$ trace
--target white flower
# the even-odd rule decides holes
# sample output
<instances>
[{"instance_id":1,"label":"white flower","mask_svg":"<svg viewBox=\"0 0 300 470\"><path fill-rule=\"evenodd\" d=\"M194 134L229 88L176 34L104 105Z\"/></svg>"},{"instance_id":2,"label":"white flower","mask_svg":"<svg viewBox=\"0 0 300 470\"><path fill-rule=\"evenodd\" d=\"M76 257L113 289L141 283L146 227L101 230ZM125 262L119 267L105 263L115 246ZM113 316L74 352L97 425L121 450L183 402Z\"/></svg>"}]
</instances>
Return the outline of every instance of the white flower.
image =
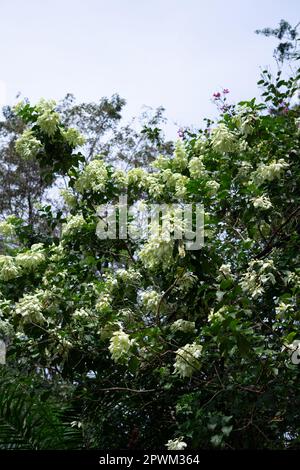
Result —
<instances>
[{"instance_id":1,"label":"white flower","mask_svg":"<svg viewBox=\"0 0 300 470\"><path fill-rule=\"evenodd\" d=\"M159 266L162 265L163 270L167 270L172 262L172 256L173 252L174 242L171 238L167 239L163 238L160 234L156 235L152 235L142 248L139 253L139 257L146 268L153 270Z\"/></svg>"},{"instance_id":2,"label":"white flower","mask_svg":"<svg viewBox=\"0 0 300 470\"><path fill-rule=\"evenodd\" d=\"M153 290L147 290L149 291L142 292L140 298L141 296L141 301L145 309L154 313L156 312L158 306L161 299L161 294Z\"/></svg>"},{"instance_id":3,"label":"white flower","mask_svg":"<svg viewBox=\"0 0 300 470\"><path fill-rule=\"evenodd\" d=\"M40 141L36 138L32 130L27 129L23 133L17 140L15 144L16 152L22 157L26 159L33 157L35 157L41 149L42 145Z\"/></svg>"},{"instance_id":4,"label":"white flower","mask_svg":"<svg viewBox=\"0 0 300 470\"><path fill-rule=\"evenodd\" d=\"M126 283L136 283L140 282L142 277L140 273L131 268L127 269L126 269L121 268L116 270L116 274L117 278L121 280Z\"/></svg>"},{"instance_id":5,"label":"white flower","mask_svg":"<svg viewBox=\"0 0 300 470\"><path fill-rule=\"evenodd\" d=\"M191 377L194 372L200 368L200 361L199 361L203 347L199 345L195 343L190 344L186 344L184 347L180 348L175 352L176 356L176 360L174 365L174 369L175 369L174 373L178 373L182 377Z\"/></svg>"},{"instance_id":6,"label":"white flower","mask_svg":"<svg viewBox=\"0 0 300 470\"><path fill-rule=\"evenodd\" d=\"M213 149L214 150L221 153L226 152L231 152L235 150L236 150L236 138L234 134L230 131L224 123L220 123L219 126L212 131L212 139L211 141Z\"/></svg>"},{"instance_id":7,"label":"white flower","mask_svg":"<svg viewBox=\"0 0 300 470\"><path fill-rule=\"evenodd\" d=\"M188 161L184 145L182 141L178 140L175 145L175 149L173 158L171 162L173 168L179 171L186 169Z\"/></svg>"},{"instance_id":8,"label":"white flower","mask_svg":"<svg viewBox=\"0 0 300 470\"><path fill-rule=\"evenodd\" d=\"M263 294L265 285L269 283L273 284L277 283L273 272L275 269L273 260L267 260L263 261L259 260L255 260L250 262L248 267L247 272L242 275L242 279L240 285L244 292L249 292L252 296L252 298L256 298Z\"/></svg>"},{"instance_id":9,"label":"white flower","mask_svg":"<svg viewBox=\"0 0 300 470\"><path fill-rule=\"evenodd\" d=\"M73 314L73 317L77 319L84 318L90 317L89 316L89 314L85 309L81 308L80 309L76 309Z\"/></svg>"},{"instance_id":10,"label":"white flower","mask_svg":"<svg viewBox=\"0 0 300 470\"><path fill-rule=\"evenodd\" d=\"M131 347L134 343L134 340L130 339L129 335L122 330L120 330L115 332L114 331L113 335L110 340L109 350L111 354L114 361L117 362L121 358L128 355L129 352Z\"/></svg>"},{"instance_id":11,"label":"white flower","mask_svg":"<svg viewBox=\"0 0 300 470\"><path fill-rule=\"evenodd\" d=\"M291 360L292 363L296 365L299 364L300 364L300 340L294 340L293 343L285 345L285 347L291 352L289 352Z\"/></svg>"},{"instance_id":12,"label":"white flower","mask_svg":"<svg viewBox=\"0 0 300 470\"><path fill-rule=\"evenodd\" d=\"M150 195L150 196L155 197L161 196L163 194L164 190L164 185L159 182L159 175L155 174L152 174L147 177L147 188Z\"/></svg>"},{"instance_id":13,"label":"white flower","mask_svg":"<svg viewBox=\"0 0 300 470\"><path fill-rule=\"evenodd\" d=\"M35 323L39 324L45 322L45 319L42 312L43 310L42 301L43 291L38 291L34 294L25 294L19 301L16 305L16 314L21 315L23 323Z\"/></svg>"},{"instance_id":14,"label":"white flower","mask_svg":"<svg viewBox=\"0 0 300 470\"><path fill-rule=\"evenodd\" d=\"M32 270L39 266L39 265L45 261L45 255L43 251L43 245L41 244L35 244L37 245L32 245L31 250L23 253L19 253L16 257L16 263L24 269L27 270Z\"/></svg>"},{"instance_id":15,"label":"white flower","mask_svg":"<svg viewBox=\"0 0 300 470\"><path fill-rule=\"evenodd\" d=\"M232 278L231 265L229 264L222 264L219 269L219 272L223 274L226 278Z\"/></svg>"},{"instance_id":16,"label":"white flower","mask_svg":"<svg viewBox=\"0 0 300 470\"><path fill-rule=\"evenodd\" d=\"M147 185L147 183L148 175L144 169L140 168L135 168L128 171L128 184L137 186L140 189L144 189Z\"/></svg>"},{"instance_id":17,"label":"white flower","mask_svg":"<svg viewBox=\"0 0 300 470\"><path fill-rule=\"evenodd\" d=\"M208 322L213 323L213 322L217 322L222 323L225 319L224 315L226 312L226 307L221 307L219 310L215 311L213 310L215 309L211 309L209 314L208 317Z\"/></svg>"},{"instance_id":18,"label":"white flower","mask_svg":"<svg viewBox=\"0 0 300 470\"><path fill-rule=\"evenodd\" d=\"M37 123L40 127L42 131L50 137L54 135L57 130L60 120L59 114L55 112L48 110L47 110L41 114L37 119Z\"/></svg>"},{"instance_id":19,"label":"white flower","mask_svg":"<svg viewBox=\"0 0 300 470\"><path fill-rule=\"evenodd\" d=\"M183 437L180 437L172 440L168 440L167 444L165 444L168 450L184 450L187 446L187 444L183 441Z\"/></svg>"},{"instance_id":20,"label":"white flower","mask_svg":"<svg viewBox=\"0 0 300 470\"><path fill-rule=\"evenodd\" d=\"M176 173L174 174L175 186L175 196L178 198L184 198L186 194L187 191L186 184L188 180L189 179L185 176L178 173Z\"/></svg>"},{"instance_id":21,"label":"white flower","mask_svg":"<svg viewBox=\"0 0 300 470\"><path fill-rule=\"evenodd\" d=\"M86 191L91 190L95 192L104 192L108 178L108 174L105 162L100 159L95 159L90 162L84 169L82 173L77 180L75 184L75 189L82 193Z\"/></svg>"},{"instance_id":22,"label":"white flower","mask_svg":"<svg viewBox=\"0 0 300 470\"><path fill-rule=\"evenodd\" d=\"M45 112L53 111L55 109L56 105L56 101L54 100L47 100L43 98L41 99L40 99L36 106L36 108L37 112L41 114Z\"/></svg>"},{"instance_id":23,"label":"white flower","mask_svg":"<svg viewBox=\"0 0 300 470\"><path fill-rule=\"evenodd\" d=\"M255 198L252 199L253 205L256 208L260 208L266 210L272 207L272 204L268 196L266 196L262 195L262 196Z\"/></svg>"},{"instance_id":24,"label":"white flower","mask_svg":"<svg viewBox=\"0 0 300 470\"><path fill-rule=\"evenodd\" d=\"M0 234L6 237L10 237L15 235L15 229L14 225L9 222L9 220L5 220L0 222Z\"/></svg>"},{"instance_id":25,"label":"white flower","mask_svg":"<svg viewBox=\"0 0 300 470\"><path fill-rule=\"evenodd\" d=\"M289 164L287 163L282 159L281 159L277 161L274 161L267 165L263 163L259 165L257 169L252 175L252 181L257 184L259 185L265 182L266 181L271 181L281 176L282 172L287 168L289 167Z\"/></svg>"},{"instance_id":26,"label":"white flower","mask_svg":"<svg viewBox=\"0 0 300 470\"><path fill-rule=\"evenodd\" d=\"M96 310L100 313L104 313L108 310L109 310L111 306L112 300L110 293L106 292L103 292L100 297L96 304Z\"/></svg>"},{"instance_id":27,"label":"white flower","mask_svg":"<svg viewBox=\"0 0 300 470\"><path fill-rule=\"evenodd\" d=\"M151 165L153 167L161 170L166 169L169 165L170 159L163 155L159 155L154 161Z\"/></svg>"},{"instance_id":28,"label":"white flower","mask_svg":"<svg viewBox=\"0 0 300 470\"><path fill-rule=\"evenodd\" d=\"M175 332L177 331L181 331L187 333L195 333L196 331L195 326L195 322L193 321L189 321L181 319L177 319L170 327L171 331Z\"/></svg>"},{"instance_id":29,"label":"white flower","mask_svg":"<svg viewBox=\"0 0 300 470\"><path fill-rule=\"evenodd\" d=\"M192 273L192 272L189 271L184 273L180 280L178 287L179 290L184 292L188 292L190 288L194 286L194 285L197 281L197 276Z\"/></svg>"},{"instance_id":30,"label":"white flower","mask_svg":"<svg viewBox=\"0 0 300 470\"><path fill-rule=\"evenodd\" d=\"M82 215L80 214L74 216L70 216L66 224L63 225L62 232L63 235L74 235L79 231L80 231L85 224L86 223Z\"/></svg>"},{"instance_id":31,"label":"white flower","mask_svg":"<svg viewBox=\"0 0 300 470\"><path fill-rule=\"evenodd\" d=\"M210 195L212 195L216 194L220 186L221 185L217 182L213 180L206 182L206 188L207 188Z\"/></svg>"},{"instance_id":32,"label":"white flower","mask_svg":"<svg viewBox=\"0 0 300 470\"><path fill-rule=\"evenodd\" d=\"M234 120L237 125L240 129L241 133L246 137L252 134L254 130L255 120L256 122L257 118L254 114L250 112L249 108L241 107L239 114L234 118Z\"/></svg>"},{"instance_id":33,"label":"white flower","mask_svg":"<svg viewBox=\"0 0 300 470\"><path fill-rule=\"evenodd\" d=\"M123 188L127 187L128 183L128 178L126 172L120 169L116 169L113 173L112 176L114 180L117 184L119 188Z\"/></svg>"},{"instance_id":34,"label":"white flower","mask_svg":"<svg viewBox=\"0 0 300 470\"><path fill-rule=\"evenodd\" d=\"M16 278L20 273L20 269L15 263L15 261L13 257L4 255L0 255L0 279L4 281L9 281Z\"/></svg>"},{"instance_id":35,"label":"white flower","mask_svg":"<svg viewBox=\"0 0 300 470\"><path fill-rule=\"evenodd\" d=\"M198 157L192 157L190 160L188 165L191 178L197 179L195 178L201 178L205 173L205 167L203 161L204 156L200 156Z\"/></svg>"},{"instance_id":36,"label":"white flower","mask_svg":"<svg viewBox=\"0 0 300 470\"><path fill-rule=\"evenodd\" d=\"M76 205L77 199L76 197L71 190L63 188L61 189L60 190L60 194L62 197L66 205L70 208L74 208Z\"/></svg>"},{"instance_id":37,"label":"white flower","mask_svg":"<svg viewBox=\"0 0 300 470\"><path fill-rule=\"evenodd\" d=\"M85 142L85 139L76 128L69 128L66 130L61 130L61 133L64 138L67 142L70 147L74 148L78 146L82 146Z\"/></svg>"},{"instance_id":38,"label":"white flower","mask_svg":"<svg viewBox=\"0 0 300 470\"><path fill-rule=\"evenodd\" d=\"M275 309L275 311L276 315L282 318L284 318L286 317L286 313L291 309L293 309L293 305L289 303L286 303L282 301L280 301L278 305Z\"/></svg>"}]
</instances>

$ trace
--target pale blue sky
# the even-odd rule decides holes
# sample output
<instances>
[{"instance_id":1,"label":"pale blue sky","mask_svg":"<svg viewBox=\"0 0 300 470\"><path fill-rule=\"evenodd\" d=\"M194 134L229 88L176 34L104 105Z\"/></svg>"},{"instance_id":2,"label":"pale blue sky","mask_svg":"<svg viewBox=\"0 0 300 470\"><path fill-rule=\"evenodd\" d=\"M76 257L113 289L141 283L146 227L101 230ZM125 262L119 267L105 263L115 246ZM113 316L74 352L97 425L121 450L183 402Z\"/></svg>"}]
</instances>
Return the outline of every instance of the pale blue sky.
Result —
<instances>
[{"instance_id":1,"label":"pale blue sky","mask_svg":"<svg viewBox=\"0 0 300 470\"><path fill-rule=\"evenodd\" d=\"M267 26L276 26L282 17L294 24L300 19L300 8L297 0L95 0L0 0L0 53L1 61L0 80L6 84L7 102L12 103L18 90L34 101L42 97L60 99L68 92L74 93L79 100L96 100L100 97L118 93L127 100L126 117L137 114L144 104L154 107L161 105L165 106L169 119L181 125L200 125L202 117L216 115L211 99L212 93L222 87L230 88L232 101L250 98L257 93L256 83L259 77L260 66L272 64L274 41L254 34L255 29Z\"/></svg>"}]
</instances>

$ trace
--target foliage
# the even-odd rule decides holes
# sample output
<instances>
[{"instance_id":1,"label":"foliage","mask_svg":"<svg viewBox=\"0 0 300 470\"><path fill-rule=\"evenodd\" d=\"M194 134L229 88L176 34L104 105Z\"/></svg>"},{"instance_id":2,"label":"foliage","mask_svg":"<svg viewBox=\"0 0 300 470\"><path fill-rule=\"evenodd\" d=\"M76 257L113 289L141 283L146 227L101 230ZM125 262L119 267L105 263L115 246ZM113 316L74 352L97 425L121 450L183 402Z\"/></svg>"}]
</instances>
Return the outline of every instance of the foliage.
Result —
<instances>
[{"instance_id":1,"label":"foliage","mask_svg":"<svg viewBox=\"0 0 300 470\"><path fill-rule=\"evenodd\" d=\"M263 102L244 101L221 110L220 118L197 132L187 130L174 147L173 155L160 155L146 168L116 169L98 155L81 165L81 157L68 142L69 130L49 103L20 105L16 112L28 124L19 146L26 159L28 149L47 166L46 178L54 172L67 173L69 184L65 197L71 211L60 232L44 241L42 245L18 248L14 239L23 229L18 220L10 219L1 228L6 237L5 251L0 260L0 335L8 346L7 368L25 369L29 372L22 404L10 388L0 396L3 419L7 420L6 403L12 403L8 416L16 429L21 429L16 419L21 416L25 423L25 434L9 434L5 423L1 429L2 447L16 446L24 440L35 448L58 447L55 436L47 442L48 428L39 434L40 412L30 405L31 382L42 380L51 392L44 402L55 423L64 422L54 411L61 395L69 397L76 410L76 422L82 431L82 448L128 448L155 449L214 448L299 448L299 319L300 282L299 251L300 224L299 107L293 103L300 75L284 79L279 72L275 79L266 71L259 83L263 88ZM103 205L116 202L125 192L130 204L149 206L154 203L203 203L205 210L205 244L200 250L189 250L181 240L161 238L154 230L146 240L135 237L108 239L99 236ZM183 223L169 205L174 230ZM68 446L63 429L59 441ZM51 210L46 220L53 223Z\"/></svg>"},{"instance_id":2,"label":"foliage","mask_svg":"<svg viewBox=\"0 0 300 470\"><path fill-rule=\"evenodd\" d=\"M56 394L52 383L51 392L49 390L49 383L43 383L42 379L35 376L28 376L12 370L1 370L0 395L1 406L0 415L0 449L75 449L82 445L82 434L78 427L72 427L70 419L70 413L66 403L59 401L59 397L54 395Z\"/></svg>"},{"instance_id":3,"label":"foliage","mask_svg":"<svg viewBox=\"0 0 300 470\"><path fill-rule=\"evenodd\" d=\"M280 41L278 45L274 51L274 57L278 62L282 64L286 60L297 60L300 58L299 51L299 37L298 32L299 22L296 26L292 27L287 21L282 19L279 24L278 28L265 28L261 30L256 31L257 34L262 34L268 37L272 36L276 38Z\"/></svg>"}]
</instances>

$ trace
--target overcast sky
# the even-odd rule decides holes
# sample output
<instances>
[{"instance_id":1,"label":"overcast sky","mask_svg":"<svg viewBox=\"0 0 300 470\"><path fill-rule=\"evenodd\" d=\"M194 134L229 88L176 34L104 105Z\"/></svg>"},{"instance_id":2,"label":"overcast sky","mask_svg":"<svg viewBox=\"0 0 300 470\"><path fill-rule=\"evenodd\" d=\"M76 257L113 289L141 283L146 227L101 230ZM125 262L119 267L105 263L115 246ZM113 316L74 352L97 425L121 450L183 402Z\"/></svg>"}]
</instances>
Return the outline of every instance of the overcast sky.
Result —
<instances>
[{"instance_id":1,"label":"overcast sky","mask_svg":"<svg viewBox=\"0 0 300 470\"><path fill-rule=\"evenodd\" d=\"M267 26L276 26L282 17L295 25L300 17L299 1L295 0L84 0L0 0L0 99L12 104L18 91L35 101L42 97L60 99L68 92L74 93L79 100L94 100L117 93L127 100L126 117L138 114L144 104L154 107L164 105L169 121L184 125L201 125L202 118L216 114L210 98L213 92L223 87L229 88L231 101L246 99L258 94L256 85L261 67L271 65L274 40L255 35L253 30Z\"/></svg>"}]
</instances>

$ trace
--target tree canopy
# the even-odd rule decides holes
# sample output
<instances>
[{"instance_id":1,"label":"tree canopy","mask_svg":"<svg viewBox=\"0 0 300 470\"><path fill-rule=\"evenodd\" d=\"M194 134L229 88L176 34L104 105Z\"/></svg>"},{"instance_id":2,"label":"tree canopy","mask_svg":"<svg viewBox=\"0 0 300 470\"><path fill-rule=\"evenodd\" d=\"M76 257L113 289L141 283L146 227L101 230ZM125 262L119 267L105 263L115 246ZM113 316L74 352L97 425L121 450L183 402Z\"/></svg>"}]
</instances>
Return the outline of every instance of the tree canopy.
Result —
<instances>
[{"instance_id":1,"label":"tree canopy","mask_svg":"<svg viewBox=\"0 0 300 470\"><path fill-rule=\"evenodd\" d=\"M51 181L59 174L67 177L68 187L63 194L70 211L66 219L50 211L45 220L53 230L42 240L26 238L26 224L14 216L0 223L4 253L0 257L0 334L7 347L6 366L1 367L2 383L0 390L0 447L5 448L127 448L148 449L245 448L296 449L300 444L299 317L300 270L299 255L300 222L299 107L295 102L299 73L285 79L280 70L274 78L266 69L259 83L263 90L261 103L254 99L228 105L228 89L214 93L215 102L220 103L220 117L196 132L186 129L175 144L172 156L166 151L145 166L124 168L113 165L102 155L92 153L88 161L78 149L84 142L78 130L69 126L54 102L42 100L36 105L21 101L14 110L25 130L15 143L17 153L25 162L29 159L39 165L44 181ZM185 234L186 222L180 210L188 205L193 208L203 206L204 245L191 250L187 238L174 236L179 231ZM101 231L109 219L108 209L116 206L123 195L132 209L128 217L129 233L106 238ZM163 205L166 211L145 238L136 235L142 224L141 214L157 205ZM169 236L161 236L164 221L169 223ZM116 217L117 234L121 224L120 207ZM198 227L195 210L192 215L192 228ZM43 421L44 412L49 418Z\"/></svg>"}]
</instances>

